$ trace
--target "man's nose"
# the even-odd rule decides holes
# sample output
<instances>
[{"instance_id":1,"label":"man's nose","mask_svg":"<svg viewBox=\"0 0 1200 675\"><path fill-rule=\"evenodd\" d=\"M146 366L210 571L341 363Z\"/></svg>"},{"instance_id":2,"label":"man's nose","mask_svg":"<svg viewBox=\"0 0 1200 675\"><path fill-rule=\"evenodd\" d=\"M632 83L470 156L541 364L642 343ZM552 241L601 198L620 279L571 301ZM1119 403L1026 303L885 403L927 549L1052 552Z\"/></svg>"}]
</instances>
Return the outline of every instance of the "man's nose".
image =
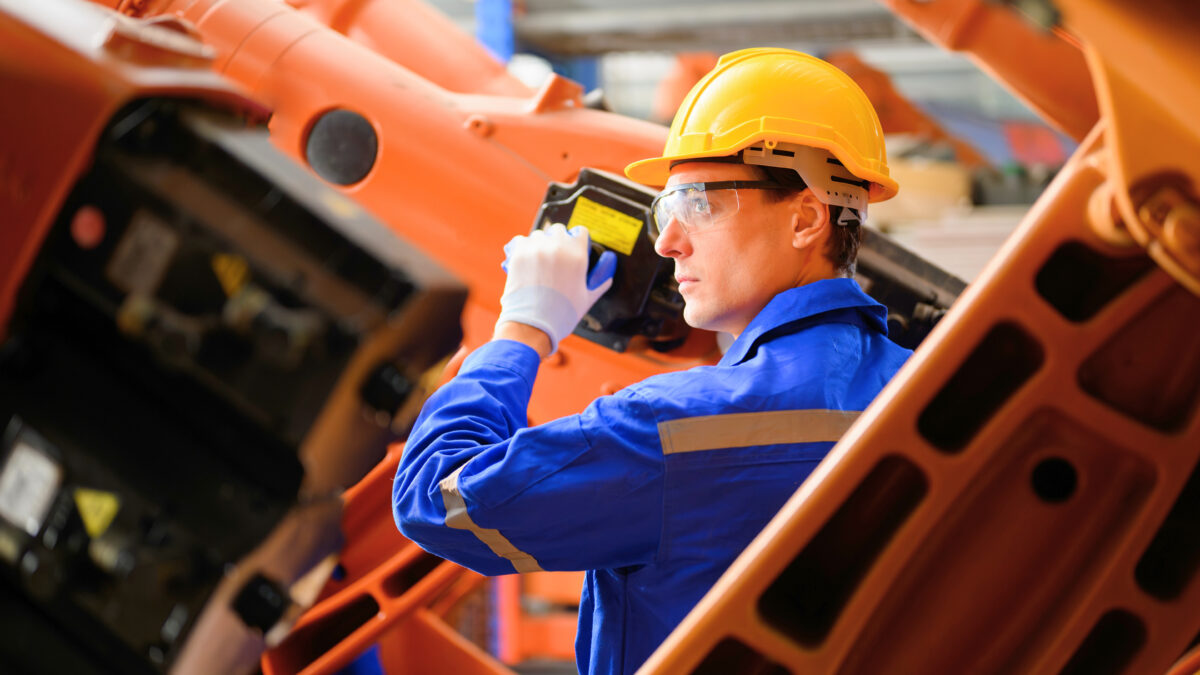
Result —
<instances>
[{"instance_id":1,"label":"man's nose","mask_svg":"<svg viewBox=\"0 0 1200 675\"><path fill-rule=\"evenodd\" d=\"M654 246L656 253L662 257L676 258L686 254L687 242L687 236L681 224L674 218L670 218L666 225L659 233Z\"/></svg>"}]
</instances>

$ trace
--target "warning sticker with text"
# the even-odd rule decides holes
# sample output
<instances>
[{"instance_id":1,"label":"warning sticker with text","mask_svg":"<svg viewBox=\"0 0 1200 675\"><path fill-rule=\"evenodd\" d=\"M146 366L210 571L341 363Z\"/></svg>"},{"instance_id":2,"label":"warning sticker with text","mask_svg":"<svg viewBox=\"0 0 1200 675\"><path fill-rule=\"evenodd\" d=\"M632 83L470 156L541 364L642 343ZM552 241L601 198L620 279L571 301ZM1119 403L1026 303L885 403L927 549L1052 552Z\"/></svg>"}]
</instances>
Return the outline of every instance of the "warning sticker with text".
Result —
<instances>
[{"instance_id":1,"label":"warning sticker with text","mask_svg":"<svg viewBox=\"0 0 1200 675\"><path fill-rule=\"evenodd\" d=\"M576 226L584 226L589 232L591 240L626 255L631 255L643 225L642 220L626 214L583 197L576 200L571 217L567 225L569 229Z\"/></svg>"}]
</instances>

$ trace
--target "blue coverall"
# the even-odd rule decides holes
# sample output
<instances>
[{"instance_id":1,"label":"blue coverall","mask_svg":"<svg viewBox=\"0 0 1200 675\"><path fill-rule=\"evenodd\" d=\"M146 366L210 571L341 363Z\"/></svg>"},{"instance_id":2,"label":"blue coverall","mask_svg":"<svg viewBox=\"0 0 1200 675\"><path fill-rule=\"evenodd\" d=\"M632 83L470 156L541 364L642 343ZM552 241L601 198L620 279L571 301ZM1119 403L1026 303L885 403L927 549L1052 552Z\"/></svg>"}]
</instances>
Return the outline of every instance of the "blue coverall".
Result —
<instances>
[{"instance_id":1,"label":"blue coverall","mask_svg":"<svg viewBox=\"0 0 1200 675\"><path fill-rule=\"evenodd\" d=\"M540 359L532 347L501 339L482 346L467 358L458 375L429 398L409 437L393 487L393 513L403 534L433 553L487 575L544 570L587 570L576 641L577 664L582 673L632 673L645 661L796 489L911 353L886 338L886 310L847 278L820 281L780 293L754 318L717 365L657 375L591 403L583 412L530 428L525 413Z\"/></svg>"}]
</instances>

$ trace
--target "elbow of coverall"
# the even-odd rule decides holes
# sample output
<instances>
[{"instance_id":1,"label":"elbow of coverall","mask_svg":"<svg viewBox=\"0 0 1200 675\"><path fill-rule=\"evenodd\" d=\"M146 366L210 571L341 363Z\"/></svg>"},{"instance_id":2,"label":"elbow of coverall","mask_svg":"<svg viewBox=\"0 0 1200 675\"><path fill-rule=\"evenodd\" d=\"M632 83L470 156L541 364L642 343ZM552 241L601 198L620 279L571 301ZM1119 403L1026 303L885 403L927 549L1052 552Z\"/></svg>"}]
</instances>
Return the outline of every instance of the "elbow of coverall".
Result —
<instances>
[{"instance_id":1,"label":"elbow of coverall","mask_svg":"<svg viewBox=\"0 0 1200 675\"><path fill-rule=\"evenodd\" d=\"M480 574L491 576L514 573L512 564L488 551L480 550L481 545L470 532L446 526L444 511L441 507L440 492L435 486L432 495L405 481L403 474L398 474L393 485L392 509L394 521L401 534L427 552L465 567Z\"/></svg>"},{"instance_id":2,"label":"elbow of coverall","mask_svg":"<svg viewBox=\"0 0 1200 675\"><path fill-rule=\"evenodd\" d=\"M393 519L402 536L422 546L423 540L434 533L435 529L445 528L444 516L438 517L436 523L432 521L433 510L429 508L432 504L428 497L420 495L420 491L412 489L412 485L405 480L405 475L402 471L395 477L393 485L392 502ZM427 502L425 508L421 508L421 501Z\"/></svg>"}]
</instances>

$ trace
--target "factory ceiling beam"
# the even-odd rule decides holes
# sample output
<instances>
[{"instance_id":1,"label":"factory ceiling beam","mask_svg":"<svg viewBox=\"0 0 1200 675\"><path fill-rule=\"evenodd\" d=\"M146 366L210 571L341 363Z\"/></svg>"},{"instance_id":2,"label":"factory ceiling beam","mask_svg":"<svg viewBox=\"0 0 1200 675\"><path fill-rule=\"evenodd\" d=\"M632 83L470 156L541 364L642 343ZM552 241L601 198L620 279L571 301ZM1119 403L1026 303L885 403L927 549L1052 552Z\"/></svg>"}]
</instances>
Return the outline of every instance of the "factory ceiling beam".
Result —
<instances>
[{"instance_id":1,"label":"factory ceiling beam","mask_svg":"<svg viewBox=\"0 0 1200 675\"><path fill-rule=\"evenodd\" d=\"M753 44L804 44L816 49L824 45L844 45L848 43L921 41L917 36L874 0L842 0L838 2L752 0L744 2L697 3L679 4L662 2L583 4L563 7L563 3L527 2L523 13L516 17L515 30L520 43L544 53L581 56L612 52L652 50L716 50Z\"/></svg>"}]
</instances>

